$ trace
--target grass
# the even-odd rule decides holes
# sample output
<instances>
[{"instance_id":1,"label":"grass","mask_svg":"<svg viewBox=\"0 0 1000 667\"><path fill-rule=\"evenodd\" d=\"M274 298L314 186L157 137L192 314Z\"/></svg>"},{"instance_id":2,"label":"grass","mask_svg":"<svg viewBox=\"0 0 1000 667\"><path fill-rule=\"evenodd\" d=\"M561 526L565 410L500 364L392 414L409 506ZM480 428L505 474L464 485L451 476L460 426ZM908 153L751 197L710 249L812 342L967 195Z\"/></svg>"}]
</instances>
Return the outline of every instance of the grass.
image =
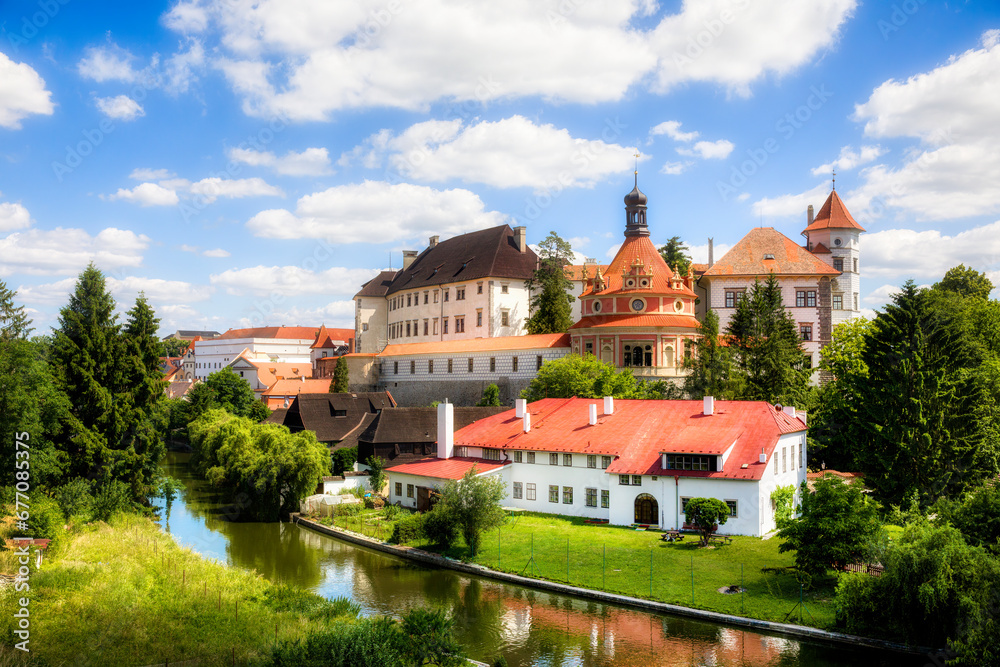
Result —
<instances>
[{"instance_id":1,"label":"grass","mask_svg":"<svg viewBox=\"0 0 1000 667\"><path fill-rule=\"evenodd\" d=\"M308 631L338 616L356 617L357 607L343 600L330 601L300 589L271 583L252 571L217 564L179 546L152 521L132 515L117 518L110 524L98 523L82 527L77 534L67 537L60 555L30 574L30 656L11 649L12 616L20 594L7 587L0 598L5 649L0 649L0 664L31 664L27 659L50 665L83 664L144 665L200 658L198 665L219 665L248 664L267 659L275 642L305 637Z\"/></svg>"}]
</instances>

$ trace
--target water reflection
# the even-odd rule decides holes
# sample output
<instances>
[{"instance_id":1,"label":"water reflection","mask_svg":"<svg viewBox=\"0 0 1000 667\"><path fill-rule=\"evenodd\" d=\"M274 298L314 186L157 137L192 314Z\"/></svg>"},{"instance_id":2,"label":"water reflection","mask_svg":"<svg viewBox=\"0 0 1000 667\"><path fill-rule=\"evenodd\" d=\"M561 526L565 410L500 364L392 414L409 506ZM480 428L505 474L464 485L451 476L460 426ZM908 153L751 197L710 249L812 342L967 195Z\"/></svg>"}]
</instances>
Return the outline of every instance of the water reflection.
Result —
<instances>
[{"instance_id":1,"label":"water reflection","mask_svg":"<svg viewBox=\"0 0 1000 667\"><path fill-rule=\"evenodd\" d=\"M192 476L186 464L188 455L170 453L164 465L165 472L183 481L185 488L174 501L169 522L164 526L179 542L222 562L255 569L270 580L293 582L327 597L348 596L360 604L364 613L399 616L416 607L443 607L455 616L457 636L474 658L488 663L502 653L511 665L565 666L572 665L700 666L704 665L854 667L869 667L925 664L919 657L807 643L683 618L663 616L571 598L429 568L371 550L360 548L291 524L265 524L227 521L234 512L221 506L219 497Z\"/></svg>"}]
</instances>

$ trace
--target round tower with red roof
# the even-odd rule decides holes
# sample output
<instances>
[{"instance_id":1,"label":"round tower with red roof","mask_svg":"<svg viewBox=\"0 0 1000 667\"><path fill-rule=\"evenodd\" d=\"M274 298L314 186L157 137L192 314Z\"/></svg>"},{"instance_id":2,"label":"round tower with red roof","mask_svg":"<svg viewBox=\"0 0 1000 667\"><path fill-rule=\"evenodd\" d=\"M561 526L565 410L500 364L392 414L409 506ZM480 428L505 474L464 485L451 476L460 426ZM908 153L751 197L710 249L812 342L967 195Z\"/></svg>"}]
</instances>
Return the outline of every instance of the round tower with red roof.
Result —
<instances>
[{"instance_id":1,"label":"round tower with red roof","mask_svg":"<svg viewBox=\"0 0 1000 667\"><path fill-rule=\"evenodd\" d=\"M833 282L831 292L831 327L860 315L860 234L866 231L852 216L834 188L814 219L811 205L807 216L807 226L802 233L806 238L806 249L842 273Z\"/></svg>"}]
</instances>

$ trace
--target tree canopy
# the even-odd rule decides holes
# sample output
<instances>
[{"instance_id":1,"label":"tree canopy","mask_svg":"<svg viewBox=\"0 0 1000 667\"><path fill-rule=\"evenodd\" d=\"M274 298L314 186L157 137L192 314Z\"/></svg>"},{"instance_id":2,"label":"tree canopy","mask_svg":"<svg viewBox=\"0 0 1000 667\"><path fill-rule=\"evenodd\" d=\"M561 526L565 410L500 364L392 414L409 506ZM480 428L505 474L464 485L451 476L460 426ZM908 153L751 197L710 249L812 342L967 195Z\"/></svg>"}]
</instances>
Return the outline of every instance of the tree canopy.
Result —
<instances>
[{"instance_id":1,"label":"tree canopy","mask_svg":"<svg viewBox=\"0 0 1000 667\"><path fill-rule=\"evenodd\" d=\"M663 398L671 393L673 386L662 381L646 382L635 378L629 369L619 370L589 354L584 356L571 354L561 358L546 362L531 381L526 389L520 395L530 402L546 398L566 398L573 397L596 398L605 396L626 399Z\"/></svg>"},{"instance_id":2,"label":"tree canopy","mask_svg":"<svg viewBox=\"0 0 1000 667\"><path fill-rule=\"evenodd\" d=\"M954 292L963 296L984 299L988 299L994 286L985 274L963 264L961 264L948 270L940 282L936 283L932 288L937 290Z\"/></svg>"},{"instance_id":3,"label":"tree canopy","mask_svg":"<svg viewBox=\"0 0 1000 667\"><path fill-rule=\"evenodd\" d=\"M506 496L506 486L499 476L480 476L478 471L474 466L459 480L449 480L439 489L440 497L434 510L449 518L456 524L473 553L479 553L480 536L482 532L497 528L505 522L506 516L500 503Z\"/></svg>"},{"instance_id":4,"label":"tree canopy","mask_svg":"<svg viewBox=\"0 0 1000 667\"><path fill-rule=\"evenodd\" d=\"M345 393L349 391L349 372L346 358L343 355L339 357L334 370L333 379L329 391L332 393Z\"/></svg>"},{"instance_id":5,"label":"tree canopy","mask_svg":"<svg viewBox=\"0 0 1000 667\"><path fill-rule=\"evenodd\" d=\"M481 399L476 405L481 407L496 406L500 406L501 404L499 396L499 387L495 384L489 384L484 390Z\"/></svg>"},{"instance_id":6,"label":"tree canopy","mask_svg":"<svg viewBox=\"0 0 1000 667\"><path fill-rule=\"evenodd\" d=\"M724 501L714 498L697 497L689 499L684 506L684 512L687 523L694 526L700 534L700 542L703 547L708 543L709 536L716 530L717 526L726 523L730 515L729 507Z\"/></svg>"},{"instance_id":7,"label":"tree canopy","mask_svg":"<svg viewBox=\"0 0 1000 667\"><path fill-rule=\"evenodd\" d=\"M571 303L576 299L570 293L572 284L565 275L564 266L572 262L573 253L570 244L562 239L555 232L551 232L538 246L539 263L531 278L525 284L532 294L530 301L531 314L526 323L528 334L563 333L573 324Z\"/></svg>"},{"instance_id":8,"label":"tree canopy","mask_svg":"<svg viewBox=\"0 0 1000 667\"><path fill-rule=\"evenodd\" d=\"M730 350L721 344L719 333L719 318L715 310L708 310L700 324L701 337L694 342L694 354L684 360L684 367L690 374L684 379L684 390L691 399L698 399L704 396L713 396L720 399L733 399L738 397L742 390L742 378L735 371Z\"/></svg>"},{"instance_id":9,"label":"tree canopy","mask_svg":"<svg viewBox=\"0 0 1000 667\"><path fill-rule=\"evenodd\" d=\"M682 276L687 274L691 265L691 259L688 248L678 236L674 236L667 241L668 242L658 248L660 255L671 269L675 269Z\"/></svg>"}]
</instances>

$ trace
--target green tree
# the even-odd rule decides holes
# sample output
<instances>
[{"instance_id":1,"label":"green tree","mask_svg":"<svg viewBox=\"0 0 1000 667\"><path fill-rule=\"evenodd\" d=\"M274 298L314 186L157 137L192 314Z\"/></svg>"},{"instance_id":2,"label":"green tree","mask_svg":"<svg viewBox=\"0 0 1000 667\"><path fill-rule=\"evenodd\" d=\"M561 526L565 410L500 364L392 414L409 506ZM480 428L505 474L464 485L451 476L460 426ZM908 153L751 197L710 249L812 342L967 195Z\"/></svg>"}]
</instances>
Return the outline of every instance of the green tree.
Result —
<instances>
[{"instance_id":1,"label":"green tree","mask_svg":"<svg viewBox=\"0 0 1000 667\"><path fill-rule=\"evenodd\" d=\"M683 365L690 372L684 382L684 390L691 399L698 399L704 396L713 396L719 399L734 399L742 392L739 386L739 376L735 373L729 349L721 344L719 336L719 321L717 312L709 309L700 325L701 336L694 344L695 353L684 360Z\"/></svg>"},{"instance_id":2,"label":"green tree","mask_svg":"<svg viewBox=\"0 0 1000 667\"><path fill-rule=\"evenodd\" d=\"M377 494L381 494L387 482L387 476L385 470L386 466L386 462L383 458L376 456L370 456L366 463L369 469L369 481L372 492Z\"/></svg>"},{"instance_id":3,"label":"green tree","mask_svg":"<svg viewBox=\"0 0 1000 667\"><path fill-rule=\"evenodd\" d=\"M739 302L726 330L727 338L738 368L745 381L742 399L792 403L804 401L811 372L803 367L804 354L795 322L785 308L776 276L772 272L765 282L756 281Z\"/></svg>"},{"instance_id":4,"label":"green tree","mask_svg":"<svg viewBox=\"0 0 1000 667\"><path fill-rule=\"evenodd\" d=\"M254 403L258 401L249 383L227 367L209 374L204 383L212 392L212 405L217 406L239 416L249 417ZM197 400L202 400L199 396Z\"/></svg>"},{"instance_id":5,"label":"green tree","mask_svg":"<svg viewBox=\"0 0 1000 667\"><path fill-rule=\"evenodd\" d=\"M814 493L802 485L799 516L788 521L778 532L783 541L779 548L780 552L795 551L796 566L800 571L815 576L822 576L829 568L842 569L848 564L864 560L867 546L880 529L878 503L864 496L862 483L856 480L848 484L835 475L825 475L814 483Z\"/></svg>"},{"instance_id":6,"label":"green tree","mask_svg":"<svg viewBox=\"0 0 1000 667\"><path fill-rule=\"evenodd\" d=\"M604 363L592 355L583 356L571 354L545 363L520 396L530 402L546 398L565 398L572 397L597 398L605 396L626 399L664 398L667 391L664 383L646 382L636 379L629 369L617 370L614 366Z\"/></svg>"},{"instance_id":7,"label":"green tree","mask_svg":"<svg viewBox=\"0 0 1000 667\"><path fill-rule=\"evenodd\" d=\"M189 345L190 341L174 338L159 341L158 357L177 357L182 356Z\"/></svg>"},{"instance_id":8,"label":"green tree","mask_svg":"<svg viewBox=\"0 0 1000 667\"><path fill-rule=\"evenodd\" d=\"M495 384L489 384L484 390L481 398L477 405L481 407L494 406L500 406L501 404L499 396L499 387Z\"/></svg>"},{"instance_id":9,"label":"green tree","mask_svg":"<svg viewBox=\"0 0 1000 667\"><path fill-rule=\"evenodd\" d=\"M692 262L688 248L678 236L674 236L667 241L668 242L658 248L660 255L672 270L676 269L677 273L682 276L687 275Z\"/></svg>"},{"instance_id":10,"label":"green tree","mask_svg":"<svg viewBox=\"0 0 1000 667\"><path fill-rule=\"evenodd\" d=\"M159 493L164 498L165 512L166 519L169 519L173 501L184 488L183 483L179 480L170 476L163 476L159 481Z\"/></svg>"},{"instance_id":11,"label":"green tree","mask_svg":"<svg viewBox=\"0 0 1000 667\"><path fill-rule=\"evenodd\" d=\"M730 515L729 506L721 500L714 498L699 497L688 500L684 507L686 522L696 528L700 534L700 543L703 547L708 544L709 536L716 530L718 526L726 523Z\"/></svg>"},{"instance_id":12,"label":"green tree","mask_svg":"<svg viewBox=\"0 0 1000 667\"><path fill-rule=\"evenodd\" d=\"M938 518L938 522L947 522L961 531L966 542L972 545L987 548L996 556L1000 556L1000 475L972 490L959 499L951 500L943 499L934 505L934 511Z\"/></svg>"},{"instance_id":13,"label":"green tree","mask_svg":"<svg viewBox=\"0 0 1000 667\"><path fill-rule=\"evenodd\" d=\"M531 314L526 323L528 334L563 333L573 324L571 304L575 299L570 292L572 284L565 275L564 266L572 262L573 253L570 244L562 239L555 232L551 232L539 245L539 264L532 276L525 284L531 294L530 307Z\"/></svg>"},{"instance_id":14,"label":"green tree","mask_svg":"<svg viewBox=\"0 0 1000 667\"><path fill-rule=\"evenodd\" d=\"M452 518L473 554L479 552L481 533L497 528L505 522L506 516L500 503L506 496L506 487L502 479L496 476L481 476L474 465L460 480L447 480L440 489L440 498L435 509Z\"/></svg>"},{"instance_id":15,"label":"green tree","mask_svg":"<svg viewBox=\"0 0 1000 667\"><path fill-rule=\"evenodd\" d=\"M0 279L0 343L12 340L25 340L32 331L30 327L32 320L28 319L23 305L15 306L14 301L17 292L8 289L5 282Z\"/></svg>"},{"instance_id":16,"label":"green tree","mask_svg":"<svg viewBox=\"0 0 1000 667\"><path fill-rule=\"evenodd\" d=\"M963 264L948 270L940 282L936 283L932 288L936 290L954 292L963 296L984 299L988 299L994 287L993 283L989 280L985 274Z\"/></svg>"},{"instance_id":17,"label":"green tree","mask_svg":"<svg viewBox=\"0 0 1000 667\"><path fill-rule=\"evenodd\" d=\"M329 391L331 393L345 393L349 391L349 373L347 361L344 356L340 356L336 364L331 385Z\"/></svg>"},{"instance_id":18,"label":"green tree","mask_svg":"<svg viewBox=\"0 0 1000 667\"><path fill-rule=\"evenodd\" d=\"M357 447L343 447L332 451L332 471L334 475L343 475L345 471L352 471L357 460Z\"/></svg>"}]
</instances>

